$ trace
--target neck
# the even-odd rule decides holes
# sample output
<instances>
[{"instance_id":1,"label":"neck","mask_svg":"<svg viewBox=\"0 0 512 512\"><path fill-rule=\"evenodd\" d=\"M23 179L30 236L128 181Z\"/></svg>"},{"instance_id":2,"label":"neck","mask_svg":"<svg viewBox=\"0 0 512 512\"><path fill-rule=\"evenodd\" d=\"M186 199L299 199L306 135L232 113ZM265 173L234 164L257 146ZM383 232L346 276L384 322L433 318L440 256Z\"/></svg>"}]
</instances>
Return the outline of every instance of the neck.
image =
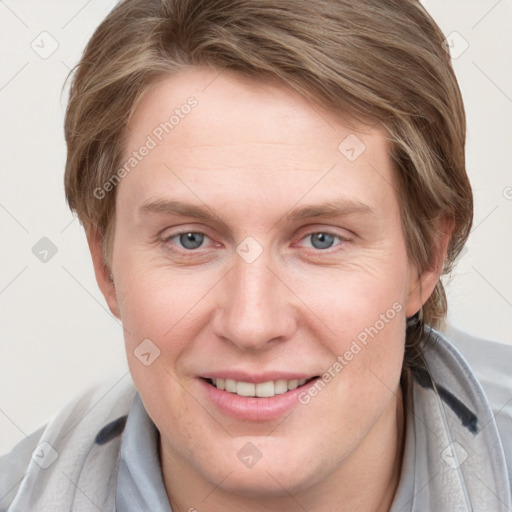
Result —
<instances>
[{"instance_id":1,"label":"neck","mask_svg":"<svg viewBox=\"0 0 512 512\"><path fill-rule=\"evenodd\" d=\"M292 494L284 489L280 496L268 496L263 493L258 496L248 496L227 491L223 487L229 478L229 474L224 480L219 474L219 482L208 482L201 475L175 453L168 452L160 438L160 453L164 482L172 510L178 512L214 512L220 510L227 512L243 510L252 512L269 511L290 512L298 510L306 510L310 512L325 512L334 510L345 512L354 512L362 510L374 512L386 512L390 510L400 477L405 435L404 399L402 388L399 387L395 397L381 419L369 433L360 447L321 483Z\"/></svg>"}]
</instances>

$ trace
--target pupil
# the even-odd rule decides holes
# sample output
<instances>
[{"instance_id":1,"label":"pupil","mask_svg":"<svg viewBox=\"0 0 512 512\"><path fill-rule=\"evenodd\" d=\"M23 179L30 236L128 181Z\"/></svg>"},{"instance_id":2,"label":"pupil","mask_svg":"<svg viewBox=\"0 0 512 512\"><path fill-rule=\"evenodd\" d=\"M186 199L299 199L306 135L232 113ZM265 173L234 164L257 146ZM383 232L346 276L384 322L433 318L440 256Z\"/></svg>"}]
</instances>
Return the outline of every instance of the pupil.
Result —
<instances>
[{"instance_id":1,"label":"pupil","mask_svg":"<svg viewBox=\"0 0 512 512\"><path fill-rule=\"evenodd\" d=\"M329 247L333 244L334 236L330 234L326 233L317 233L312 235L312 244L315 248L320 249L324 249Z\"/></svg>"},{"instance_id":2,"label":"pupil","mask_svg":"<svg viewBox=\"0 0 512 512\"><path fill-rule=\"evenodd\" d=\"M185 248L190 249L195 249L199 247L202 243L203 239L203 234L190 232L180 235L180 242Z\"/></svg>"}]
</instances>

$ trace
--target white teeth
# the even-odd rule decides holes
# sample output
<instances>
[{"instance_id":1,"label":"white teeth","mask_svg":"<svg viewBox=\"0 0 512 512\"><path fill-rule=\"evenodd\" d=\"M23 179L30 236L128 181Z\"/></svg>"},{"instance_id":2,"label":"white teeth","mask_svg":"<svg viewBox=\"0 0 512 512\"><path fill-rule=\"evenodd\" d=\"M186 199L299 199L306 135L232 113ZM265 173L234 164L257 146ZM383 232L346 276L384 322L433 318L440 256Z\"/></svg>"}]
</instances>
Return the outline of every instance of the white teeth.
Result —
<instances>
[{"instance_id":1,"label":"white teeth","mask_svg":"<svg viewBox=\"0 0 512 512\"><path fill-rule=\"evenodd\" d=\"M274 396L275 393L274 388L274 384L272 381L268 381L268 382L256 384L255 388L255 392L256 396L261 397L270 397Z\"/></svg>"},{"instance_id":2,"label":"white teeth","mask_svg":"<svg viewBox=\"0 0 512 512\"><path fill-rule=\"evenodd\" d=\"M296 389L298 386L298 380L296 379L292 380L291 379L288 383L288 389L291 390Z\"/></svg>"},{"instance_id":3,"label":"white teeth","mask_svg":"<svg viewBox=\"0 0 512 512\"><path fill-rule=\"evenodd\" d=\"M284 393L288 391L288 385L286 380L282 379L281 379L274 382L274 393L276 394L280 394Z\"/></svg>"},{"instance_id":4,"label":"white teeth","mask_svg":"<svg viewBox=\"0 0 512 512\"><path fill-rule=\"evenodd\" d=\"M280 379L257 384L227 379L217 378L219 379L212 379L212 384L219 389L246 397L270 397L287 392L305 384L308 379L294 379L290 380Z\"/></svg>"},{"instance_id":5,"label":"white teeth","mask_svg":"<svg viewBox=\"0 0 512 512\"><path fill-rule=\"evenodd\" d=\"M235 380L231 379L225 379L225 390L232 393L236 393L237 391L237 384Z\"/></svg>"},{"instance_id":6,"label":"white teeth","mask_svg":"<svg viewBox=\"0 0 512 512\"><path fill-rule=\"evenodd\" d=\"M242 382L238 381L237 384L236 388L236 392L239 396L254 397L255 395L255 385L254 383L250 383Z\"/></svg>"}]
</instances>

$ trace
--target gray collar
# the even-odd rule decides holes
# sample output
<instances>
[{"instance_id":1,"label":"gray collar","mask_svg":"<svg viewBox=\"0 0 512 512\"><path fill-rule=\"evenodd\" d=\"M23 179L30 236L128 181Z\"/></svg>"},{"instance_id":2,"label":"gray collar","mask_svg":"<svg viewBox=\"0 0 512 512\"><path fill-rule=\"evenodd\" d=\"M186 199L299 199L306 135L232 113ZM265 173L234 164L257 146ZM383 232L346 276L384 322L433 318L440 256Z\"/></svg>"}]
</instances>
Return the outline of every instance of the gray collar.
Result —
<instances>
[{"instance_id":1,"label":"gray collar","mask_svg":"<svg viewBox=\"0 0 512 512\"><path fill-rule=\"evenodd\" d=\"M136 393L130 410L123 435L118 473L116 493L116 512L138 512L147 510L153 512L172 512L168 500L163 481L159 453L159 433L145 409L139 394Z\"/></svg>"}]
</instances>

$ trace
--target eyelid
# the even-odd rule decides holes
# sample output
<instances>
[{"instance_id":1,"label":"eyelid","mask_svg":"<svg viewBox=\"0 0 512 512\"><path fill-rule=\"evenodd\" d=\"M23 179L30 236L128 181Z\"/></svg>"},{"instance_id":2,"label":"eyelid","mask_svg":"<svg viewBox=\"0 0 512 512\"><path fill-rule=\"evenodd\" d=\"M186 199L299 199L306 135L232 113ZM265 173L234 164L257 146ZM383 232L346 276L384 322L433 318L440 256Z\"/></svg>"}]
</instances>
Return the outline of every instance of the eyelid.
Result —
<instances>
[{"instance_id":1,"label":"eyelid","mask_svg":"<svg viewBox=\"0 0 512 512\"><path fill-rule=\"evenodd\" d=\"M307 236L318 233L330 234L344 240L352 240L356 234L345 228L330 226L319 225L315 224L313 225L309 224L311 225L304 226L298 231L297 238L301 239L301 240Z\"/></svg>"},{"instance_id":2,"label":"eyelid","mask_svg":"<svg viewBox=\"0 0 512 512\"><path fill-rule=\"evenodd\" d=\"M209 238L211 238L203 231L199 230L187 229L188 230L183 230L169 234L160 238L164 241L167 241L171 239L175 238L181 235L189 233L200 234Z\"/></svg>"}]
</instances>

